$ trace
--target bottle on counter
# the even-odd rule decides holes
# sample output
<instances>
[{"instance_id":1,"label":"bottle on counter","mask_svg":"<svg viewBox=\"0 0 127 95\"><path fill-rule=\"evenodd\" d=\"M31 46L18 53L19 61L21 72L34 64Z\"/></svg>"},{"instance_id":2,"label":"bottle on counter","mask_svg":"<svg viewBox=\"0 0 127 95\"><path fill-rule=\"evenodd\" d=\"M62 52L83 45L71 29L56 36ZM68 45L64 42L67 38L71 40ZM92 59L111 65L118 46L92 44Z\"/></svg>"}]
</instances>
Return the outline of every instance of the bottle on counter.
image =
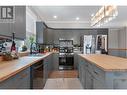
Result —
<instances>
[{"instance_id":1,"label":"bottle on counter","mask_svg":"<svg viewBox=\"0 0 127 95\"><path fill-rule=\"evenodd\" d=\"M18 57L17 51L16 48L15 37L15 33L12 33L12 41L11 50L11 54L13 58L13 59L17 59Z\"/></svg>"},{"instance_id":2,"label":"bottle on counter","mask_svg":"<svg viewBox=\"0 0 127 95\"><path fill-rule=\"evenodd\" d=\"M16 51L16 47L15 38L14 40L15 36L15 33L12 33L12 41L11 52L15 52Z\"/></svg>"}]
</instances>

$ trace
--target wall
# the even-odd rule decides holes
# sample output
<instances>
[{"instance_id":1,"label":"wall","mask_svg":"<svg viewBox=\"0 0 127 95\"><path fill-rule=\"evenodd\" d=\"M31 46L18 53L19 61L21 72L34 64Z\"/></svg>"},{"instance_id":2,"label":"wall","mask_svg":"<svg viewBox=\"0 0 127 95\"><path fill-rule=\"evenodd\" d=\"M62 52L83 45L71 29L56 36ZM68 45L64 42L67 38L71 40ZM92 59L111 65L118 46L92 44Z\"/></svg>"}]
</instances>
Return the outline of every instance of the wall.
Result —
<instances>
[{"instance_id":1,"label":"wall","mask_svg":"<svg viewBox=\"0 0 127 95\"><path fill-rule=\"evenodd\" d=\"M123 28L115 29L109 29L109 54L112 55L122 57L127 57L127 28L125 27L121 27Z\"/></svg>"},{"instance_id":2,"label":"wall","mask_svg":"<svg viewBox=\"0 0 127 95\"><path fill-rule=\"evenodd\" d=\"M109 33L108 38L108 47L111 48L118 48L118 35L119 29L109 29L108 35Z\"/></svg>"},{"instance_id":3,"label":"wall","mask_svg":"<svg viewBox=\"0 0 127 95\"><path fill-rule=\"evenodd\" d=\"M0 23L0 35L10 37L12 36L12 32L15 32L15 37L19 39L25 39L26 37L26 7L24 6L16 6L15 9L15 21L13 23L11 22Z\"/></svg>"},{"instance_id":4,"label":"wall","mask_svg":"<svg viewBox=\"0 0 127 95\"><path fill-rule=\"evenodd\" d=\"M40 20L36 14L28 7L26 7L26 38L25 43L29 49L30 45L30 43L29 39L31 36L34 37L35 41L36 39L36 21Z\"/></svg>"},{"instance_id":5,"label":"wall","mask_svg":"<svg viewBox=\"0 0 127 95\"><path fill-rule=\"evenodd\" d=\"M44 35L45 43L53 43L58 44L59 42L59 38L66 39L73 39L74 40L74 44L80 44L80 40L81 36L86 35L92 35L103 34L107 34L108 33L108 29L47 29L44 33L45 37Z\"/></svg>"}]
</instances>

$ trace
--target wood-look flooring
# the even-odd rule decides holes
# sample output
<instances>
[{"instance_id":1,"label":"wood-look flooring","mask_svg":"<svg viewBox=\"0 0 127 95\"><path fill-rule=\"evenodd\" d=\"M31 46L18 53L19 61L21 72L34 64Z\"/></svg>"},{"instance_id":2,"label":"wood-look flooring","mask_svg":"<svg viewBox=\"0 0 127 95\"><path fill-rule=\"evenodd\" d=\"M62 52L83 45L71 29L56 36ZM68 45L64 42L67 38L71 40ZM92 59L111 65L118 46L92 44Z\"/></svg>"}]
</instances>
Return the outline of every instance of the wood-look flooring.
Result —
<instances>
[{"instance_id":1,"label":"wood-look flooring","mask_svg":"<svg viewBox=\"0 0 127 95\"><path fill-rule=\"evenodd\" d=\"M76 70L62 70L60 71L54 71L50 73L48 80L47 80L45 85L44 88L45 89L82 89L82 86L78 78L78 71Z\"/></svg>"},{"instance_id":2,"label":"wood-look flooring","mask_svg":"<svg viewBox=\"0 0 127 95\"><path fill-rule=\"evenodd\" d=\"M54 78L52 79L48 79L45 85L44 89L83 89L83 88L78 78Z\"/></svg>"},{"instance_id":3,"label":"wood-look flooring","mask_svg":"<svg viewBox=\"0 0 127 95\"><path fill-rule=\"evenodd\" d=\"M76 77L78 77L78 73L77 70L63 70L61 71L55 71L51 72L47 81L46 82L44 89L82 89L82 86L78 78Z\"/></svg>"},{"instance_id":4,"label":"wood-look flooring","mask_svg":"<svg viewBox=\"0 0 127 95\"><path fill-rule=\"evenodd\" d=\"M49 74L49 78L77 78L78 77L78 73L77 70L63 70L59 71L54 71Z\"/></svg>"}]
</instances>

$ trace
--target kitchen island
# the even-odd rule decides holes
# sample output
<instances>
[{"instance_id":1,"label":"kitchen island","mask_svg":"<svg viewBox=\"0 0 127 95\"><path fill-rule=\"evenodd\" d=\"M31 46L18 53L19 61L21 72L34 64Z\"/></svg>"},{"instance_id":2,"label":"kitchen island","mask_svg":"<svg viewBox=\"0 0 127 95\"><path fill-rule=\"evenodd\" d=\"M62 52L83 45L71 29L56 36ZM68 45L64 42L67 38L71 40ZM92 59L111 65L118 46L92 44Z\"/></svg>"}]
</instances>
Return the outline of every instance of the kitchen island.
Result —
<instances>
[{"instance_id":1,"label":"kitchen island","mask_svg":"<svg viewBox=\"0 0 127 95\"><path fill-rule=\"evenodd\" d=\"M52 55L52 52L48 52L50 53L43 54L42 56L27 56L21 57L18 59L17 59L10 61L1 61L0 64L0 88L8 89L12 88L10 89L16 89L20 88L23 89L28 88L26 89L30 88L30 79L31 81L30 76L31 78L30 71L30 67L34 64L39 63L37 62L42 61L43 64L48 64L52 65L48 62L52 60L47 58L51 55ZM48 72L47 70L46 74Z\"/></svg>"},{"instance_id":2,"label":"kitchen island","mask_svg":"<svg viewBox=\"0 0 127 95\"><path fill-rule=\"evenodd\" d=\"M79 60L78 58L79 64L79 78L82 84L85 89L127 89L127 59L125 58L123 58L112 56L100 54L90 54L86 55L82 54L79 54Z\"/></svg>"}]
</instances>

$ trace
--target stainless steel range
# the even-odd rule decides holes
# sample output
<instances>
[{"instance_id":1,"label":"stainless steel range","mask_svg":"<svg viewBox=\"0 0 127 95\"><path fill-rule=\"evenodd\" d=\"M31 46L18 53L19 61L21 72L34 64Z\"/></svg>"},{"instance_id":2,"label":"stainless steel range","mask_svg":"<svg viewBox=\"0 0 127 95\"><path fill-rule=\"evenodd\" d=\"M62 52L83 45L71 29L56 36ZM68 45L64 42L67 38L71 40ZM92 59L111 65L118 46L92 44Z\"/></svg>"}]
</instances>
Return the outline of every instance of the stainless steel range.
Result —
<instances>
[{"instance_id":1,"label":"stainless steel range","mask_svg":"<svg viewBox=\"0 0 127 95\"><path fill-rule=\"evenodd\" d=\"M59 40L59 46L60 44L59 51L59 69L62 70L60 69L65 70L63 69L69 70L74 68L74 59L73 46L73 40Z\"/></svg>"}]
</instances>

